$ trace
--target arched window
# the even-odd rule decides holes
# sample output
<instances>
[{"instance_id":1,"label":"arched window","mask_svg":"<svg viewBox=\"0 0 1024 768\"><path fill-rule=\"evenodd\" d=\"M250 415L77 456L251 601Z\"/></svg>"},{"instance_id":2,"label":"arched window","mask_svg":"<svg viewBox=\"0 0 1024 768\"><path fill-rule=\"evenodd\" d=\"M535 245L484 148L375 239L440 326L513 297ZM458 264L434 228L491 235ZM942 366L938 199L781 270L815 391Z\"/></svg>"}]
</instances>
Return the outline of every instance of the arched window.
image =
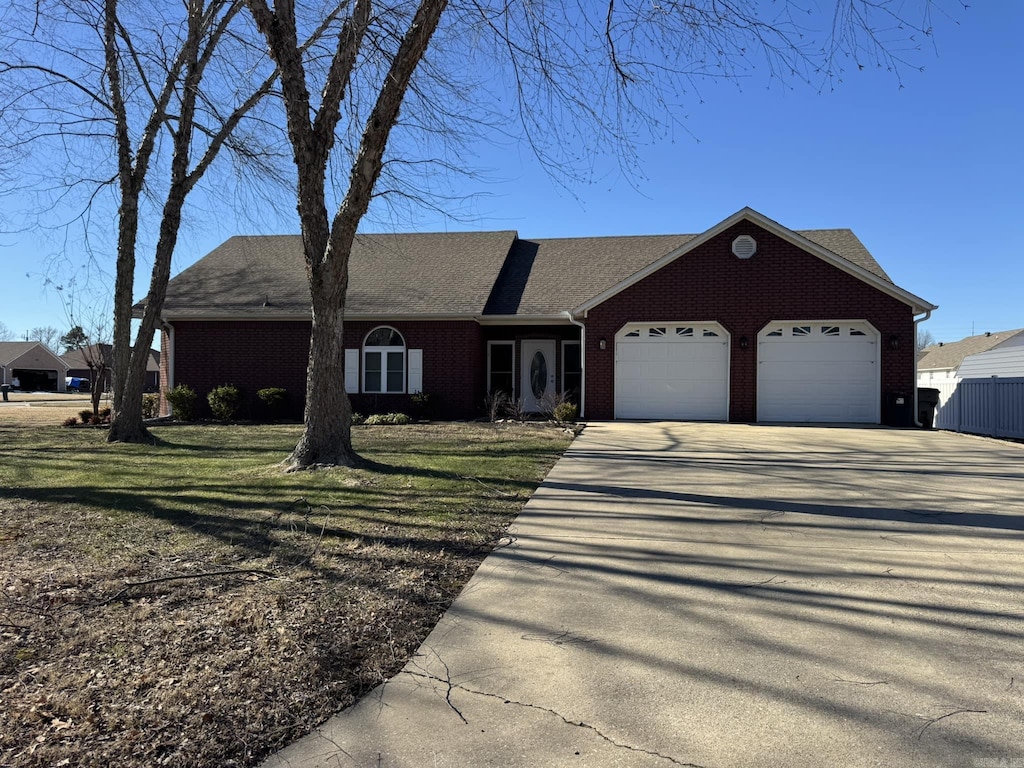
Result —
<instances>
[{"instance_id":1,"label":"arched window","mask_svg":"<svg viewBox=\"0 0 1024 768\"><path fill-rule=\"evenodd\" d=\"M382 326L371 331L365 338L363 348L363 391L369 393L403 393L405 389L406 354L405 342L401 334L393 328Z\"/></svg>"}]
</instances>

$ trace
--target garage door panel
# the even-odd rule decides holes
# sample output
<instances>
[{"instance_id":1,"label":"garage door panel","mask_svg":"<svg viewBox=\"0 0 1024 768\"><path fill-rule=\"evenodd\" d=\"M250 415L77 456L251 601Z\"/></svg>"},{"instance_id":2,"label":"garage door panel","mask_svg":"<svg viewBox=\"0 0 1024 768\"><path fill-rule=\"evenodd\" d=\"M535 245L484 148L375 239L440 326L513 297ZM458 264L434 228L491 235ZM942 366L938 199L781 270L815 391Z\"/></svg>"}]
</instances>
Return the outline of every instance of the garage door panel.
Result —
<instances>
[{"instance_id":1,"label":"garage door panel","mask_svg":"<svg viewBox=\"0 0 1024 768\"><path fill-rule=\"evenodd\" d=\"M726 420L728 404L728 342L724 329L714 325L715 337L703 337L701 325L695 334L684 336L675 332L677 324L663 323L655 327L660 333L649 332L651 326L641 325L629 326L620 333L616 343L615 382L615 418L701 420ZM630 337L625 333L638 331L640 335Z\"/></svg>"},{"instance_id":2,"label":"garage door panel","mask_svg":"<svg viewBox=\"0 0 1024 768\"><path fill-rule=\"evenodd\" d=\"M789 422L877 422L879 417L878 364L878 346L874 330L864 323L820 321L810 324L772 324L772 333L758 340L758 420Z\"/></svg>"}]
</instances>

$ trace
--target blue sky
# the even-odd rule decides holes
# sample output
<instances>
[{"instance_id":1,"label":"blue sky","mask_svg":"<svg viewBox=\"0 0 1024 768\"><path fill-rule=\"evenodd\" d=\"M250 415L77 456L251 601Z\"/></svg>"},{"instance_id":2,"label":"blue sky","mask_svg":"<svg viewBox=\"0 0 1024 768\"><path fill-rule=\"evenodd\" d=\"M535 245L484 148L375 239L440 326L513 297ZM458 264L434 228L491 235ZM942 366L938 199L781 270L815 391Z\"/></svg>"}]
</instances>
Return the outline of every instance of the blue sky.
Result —
<instances>
[{"instance_id":1,"label":"blue sky","mask_svg":"<svg viewBox=\"0 0 1024 768\"><path fill-rule=\"evenodd\" d=\"M639 166L624 173L615 163L597 166L595 181L566 190L551 180L526 151L514 146L478 145L474 162L487 169L486 179L457 180L459 193L478 196L468 206L472 219L455 223L431 212L394 225L403 230L517 229L526 237L701 232L746 205L793 229L851 227L898 284L941 307L925 326L938 340L951 341L973 333L1024 327L1024 249L1017 229L1024 223L1024 64L1019 52L1019 32L1024 26L1024 2L1000 0L974 5L958 15L960 25L936 16L934 48L920 55L926 71L905 70L902 89L892 75L873 71L853 72L833 91L819 94L811 87L770 85L758 72L740 83L703 84L702 103L687 104L685 129L668 138L639 147ZM81 258L79 245L30 232L0 237L0 320L16 333L38 325L68 326L59 293L44 284L39 257L59 254L72 263ZM186 226L175 260L175 274L234 233L295 232L290 203L258 224L229 198L221 210L211 210ZM364 229L385 230L388 220L379 216Z\"/></svg>"}]
</instances>

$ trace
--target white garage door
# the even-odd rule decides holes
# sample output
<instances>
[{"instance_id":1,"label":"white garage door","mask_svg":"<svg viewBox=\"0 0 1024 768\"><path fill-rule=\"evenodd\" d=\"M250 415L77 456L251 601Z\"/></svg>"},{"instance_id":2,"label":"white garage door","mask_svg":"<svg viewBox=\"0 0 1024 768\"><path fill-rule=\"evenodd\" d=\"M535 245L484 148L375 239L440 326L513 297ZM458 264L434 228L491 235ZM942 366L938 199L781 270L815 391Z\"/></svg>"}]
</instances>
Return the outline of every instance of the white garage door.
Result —
<instances>
[{"instance_id":1,"label":"white garage door","mask_svg":"<svg viewBox=\"0 0 1024 768\"><path fill-rule=\"evenodd\" d=\"M615 385L615 417L624 419L728 420L728 379L729 335L722 327L714 323L627 324L616 336Z\"/></svg>"},{"instance_id":2,"label":"white garage door","mask_svg":"<svg viewBox=\"0 0 1024 768\"><path fill-rule=\"evenodd\" d=\"M769 324L758 336L758 377L757 418L763 422L847 422L878 423L880 410L878 333L868 324L846 321L816 321L810 322Z\"/></svg>"}]
</instances>

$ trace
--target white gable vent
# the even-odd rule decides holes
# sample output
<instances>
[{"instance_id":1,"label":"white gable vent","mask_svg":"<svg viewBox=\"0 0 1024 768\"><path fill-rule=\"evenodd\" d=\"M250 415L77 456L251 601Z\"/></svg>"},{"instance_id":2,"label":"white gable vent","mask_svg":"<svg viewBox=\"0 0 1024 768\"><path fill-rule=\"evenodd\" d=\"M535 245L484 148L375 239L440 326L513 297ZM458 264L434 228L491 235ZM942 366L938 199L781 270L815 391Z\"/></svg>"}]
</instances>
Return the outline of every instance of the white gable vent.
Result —
<instances>
[{"instance_id":1,"label":"white gable vent","mask_svg":"<svg viewBox=\"0 0 1024 768\"><path fill-rule=\"evenodd\" d=\"M741 259L747 259L751 257L755 254L757 245L755 240L752 236L746 235L741 235L734 240L732 244L732 251L734 255Z\"/></svg>"}]
</instances>

